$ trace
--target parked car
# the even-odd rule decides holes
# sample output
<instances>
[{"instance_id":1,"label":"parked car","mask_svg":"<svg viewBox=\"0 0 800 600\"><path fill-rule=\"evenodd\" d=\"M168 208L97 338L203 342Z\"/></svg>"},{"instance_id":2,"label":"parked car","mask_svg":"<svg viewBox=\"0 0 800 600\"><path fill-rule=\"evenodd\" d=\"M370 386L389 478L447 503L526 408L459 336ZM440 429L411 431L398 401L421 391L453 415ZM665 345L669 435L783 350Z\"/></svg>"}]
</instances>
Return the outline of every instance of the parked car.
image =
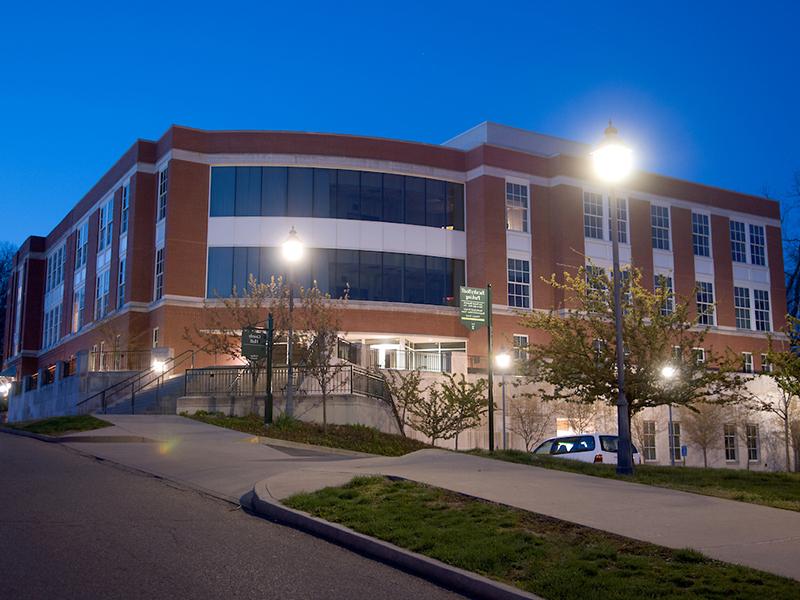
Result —
<instances>
[{"instance_id":1,"label":"parked car","mask_svg":"<svg viewBox=\"0 0 800 600\"><path fill-rule=\"evenodd\" d=\"M547 455L575 460L583 462L617 464L617 447L618 435L595 433L593 434L585 434L555 437L545 441L532 451L534 455ZM641 458L635 446L633 446L633 459L635 464L641 464Z\"/></svg>"}]
</instances>

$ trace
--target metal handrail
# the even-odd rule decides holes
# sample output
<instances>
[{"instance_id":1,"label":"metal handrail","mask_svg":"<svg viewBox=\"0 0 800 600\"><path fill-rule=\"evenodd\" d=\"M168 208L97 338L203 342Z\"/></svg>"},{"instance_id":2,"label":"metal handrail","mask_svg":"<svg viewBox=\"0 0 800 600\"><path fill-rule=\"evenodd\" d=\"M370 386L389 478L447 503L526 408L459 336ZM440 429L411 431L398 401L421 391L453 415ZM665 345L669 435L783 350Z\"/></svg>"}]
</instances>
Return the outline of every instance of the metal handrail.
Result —
<instances>
[{"instance_id":1,"label":"metal handrail","mask_svg":"<svg viewBox=\"0 0 800 600\"><path fill-rule=\"evenodd\" d=\"M146 377L153 369L152 365L148 369L135 373L128 377L114 384L113 384L77 403L76 406L80 406L100 396L102 398L101 403L104 414L106 409L106 396L111 393L121 390L128 386L135 386L137 380ZM184 358L188 354L194 355L194 350L187 350L174 357L164 361L164 365L176 361L180 358Z\"/></svg>"}]
</instances>

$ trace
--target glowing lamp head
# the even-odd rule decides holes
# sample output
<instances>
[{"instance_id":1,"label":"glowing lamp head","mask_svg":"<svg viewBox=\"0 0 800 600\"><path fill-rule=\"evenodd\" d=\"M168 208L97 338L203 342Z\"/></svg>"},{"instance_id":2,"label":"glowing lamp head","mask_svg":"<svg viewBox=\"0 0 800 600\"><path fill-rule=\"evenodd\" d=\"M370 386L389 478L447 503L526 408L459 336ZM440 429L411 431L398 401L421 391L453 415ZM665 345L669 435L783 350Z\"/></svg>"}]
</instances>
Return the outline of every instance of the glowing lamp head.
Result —
<instances>
[{"instance_id":1,"label":"glowing lamp head","mask_svg":"<svg viewBox=\"0 0 800 600\"><path fill-rule=\"evenodd\" d=\"M159 360L157 359L152 361L151 366L152 369L155 373L160 374L164 372L166 367L165 361Z\"/></svg>"},{"instance_id":2,"label":"glowing lamp head","mask_svg":"<svg viewBox=\"0 0 800 600\"><path fill-rule=\"evenodd\" d=\"M677 369L670 365L666 365L661 370L661 374L663 378L669 380L675 377L677 373Z\"/></svg>"},{"instance_id":3,"label":"glowing lamp head","mask_svg":"<svg viewBox=\"0 0 800 600\"><path fill-rule=\"evenodd\" d=\"M300 240L294 227L292 227L286 240L282 245L282 250L284 258L288 261L293 263L298 261L303 257L304 247Z\"/></svg>"},{"instance_id":4,"label":"glowing lamp head","mask_svg":"<svg viewBox=\"0 0 800 600\"><path fill-rule=\"evenodd\" d=\"M11 386L9 383L3 383L1 384L0 385L0 396L6 396L10 392Z\"/></svg>"},{"instance_id":5,"label":"glowing lamp head","mask_svg":"<svg viewBox=\"0 0 800 600\"><path fill-rule=\"evenodd\" d=\"M597 148L591 154L592 161L595 173L602 180L608 183L620 183L628 177L633 169L633 152L618 137L618 130L609 122L609 126L605 129L604 138Z\"/></svg>"},{"instance_id":6,"label":"glowing lamp head","mask_svg":"<svg viewBox=\"0 0 800 600\"><path fill-rule=\"evenodd\" d=\"M495 358L495 363L498 368L502 370L507 370L510 366L512 361L511 356L507 353L503 352L496 355Z\"/></svg>"}]
</instances>

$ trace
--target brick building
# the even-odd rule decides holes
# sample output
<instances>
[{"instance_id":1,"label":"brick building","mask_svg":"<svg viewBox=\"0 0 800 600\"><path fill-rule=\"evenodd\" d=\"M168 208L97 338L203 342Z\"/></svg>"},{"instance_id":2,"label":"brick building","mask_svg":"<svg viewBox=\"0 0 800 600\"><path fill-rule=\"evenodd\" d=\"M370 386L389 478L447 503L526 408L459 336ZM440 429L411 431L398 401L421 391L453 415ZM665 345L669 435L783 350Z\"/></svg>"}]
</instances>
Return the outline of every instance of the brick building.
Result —
<instances>
[{"instance_id":1,"label":"brick building","mask_svg":"<svg viewBox=\"0 0 800 600\"><path fill-rule=\"evenodd\" d=\"M362 345L366 362L382 366L467 366L467 357L485 354L485 329L471 334L458 322L458 286L494 286L495 347L520 346L535 340L536 332L520 328L515 310L549 309L561 299L538 278L586 263L611 268L608 199L589 171L589 146L486 122L438 146L401 141L341 135L252 131L205 131L173 126L158 141L137 141L45 237L30 236L16 254L9 301L3 364L21 377L75 355L78 351L166 347L181 352L184 327L196 321L204 300L226 295L234 285L241 288L251 273L262 280L283 271L279 247L293 226L309 250L296 275L301 284L313 280L336 297L348 285L351 294L344 321L345 337ZM785 304L779 206L774 201L653 174L639 173L619 192L622 197L621 260L640 268L647 283L663 275L678 295L688 295L699 285L698 302L716 304L707 343L735 349L751 369L759 371L768 332L783 327Z\"/></svg>"}]
</instances>

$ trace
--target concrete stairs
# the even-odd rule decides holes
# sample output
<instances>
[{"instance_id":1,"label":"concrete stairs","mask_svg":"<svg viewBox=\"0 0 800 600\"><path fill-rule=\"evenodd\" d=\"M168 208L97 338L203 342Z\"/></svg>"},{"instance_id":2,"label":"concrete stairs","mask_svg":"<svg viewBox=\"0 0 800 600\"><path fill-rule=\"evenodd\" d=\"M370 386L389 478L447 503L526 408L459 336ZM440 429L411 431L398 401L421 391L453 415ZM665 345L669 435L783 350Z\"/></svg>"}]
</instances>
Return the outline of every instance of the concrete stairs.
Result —
<instances>
[{"instance_id":1,"label":"concrete stairs","mask_svg":"<svg viewBox=\"0 0 800 600\"><path fill-rule=\"evenodd\" d=\"M154 383L135 393L132 407L130 393L126 394L123 398L107 408L106 414L176 414L177 399L184 395L185 383L185 377L181 374L170 378L158 385Z\"/></svg>"}]
</instances>

